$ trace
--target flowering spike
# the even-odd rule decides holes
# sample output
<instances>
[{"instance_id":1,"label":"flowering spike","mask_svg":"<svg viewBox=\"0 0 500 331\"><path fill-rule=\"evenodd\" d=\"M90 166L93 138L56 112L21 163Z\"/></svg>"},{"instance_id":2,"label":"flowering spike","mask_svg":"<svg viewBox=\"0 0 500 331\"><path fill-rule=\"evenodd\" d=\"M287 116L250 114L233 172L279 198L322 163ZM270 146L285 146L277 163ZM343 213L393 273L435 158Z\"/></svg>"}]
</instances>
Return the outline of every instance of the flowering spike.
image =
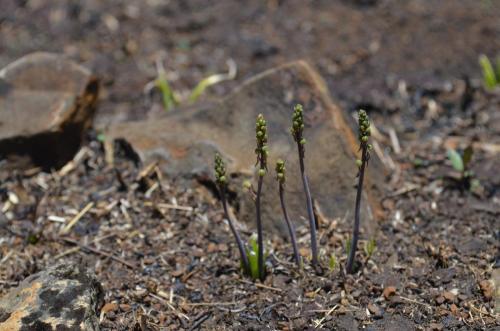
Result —
<instances>
[{"instance_id":1,"label":"flowering spike","mask_svg":"<svg viewBox=\"0 0 500 331\"><path fill-rule=\"evenodd\" d=\"M226 174L226 170L224 162L221 157L217 152L215 155L215 164L214 168L215 172L215 176L217 184L222 185L228 184L227 183Z\"/></svg>"},{"instance_id":2,"label":"flowering spike","mask_svg":"<svg viewBox=\"0 0 500 331\"><path fill-rule=\"evenodd\" d=\"M362 110L360 110L358 116L358 120L359 130L358 137L362 146L367 144L369 138L371 134L370 127L370 121L366 111Z\"/></svg>"},{"instance_id":3,"label":"flowering spike","mask_svg":"<svg viewBox=\"0 0 500 331\"><path fill-rule=\"evenodd\" d=\"M277 181L281 184L284 184L286 179L285 178L285 173L286 169L285 167L285 163L283 160L279 159L276 164L276 177Z\"/></svg>"},{"instance_id":4,"label":"flowering spike","mask_svg":"<svg viewBox=\"0 0 500 331\"><path fill-rule=\"evenodd\" d=\"M267 124L262 114L258 114L256 122L256 134L257 148L254 150L257 155L257 161L260 165L260 169L267 169L267 157L269 153L267 142L268 138L267 133Z\"/></svg>"},{"instance_id":5,"label":"flowering spike","mask_svg":"<svg viewBox=\"0 0 500 331\"><path fill-rule=\"evenodd\" d=\"M296 143L302 143L303 130L304 126L303 109L302 105L298 104L294 107L294 112L292 118L292 125L291 132L294 139Z\"/></svg>"}]
</instances>

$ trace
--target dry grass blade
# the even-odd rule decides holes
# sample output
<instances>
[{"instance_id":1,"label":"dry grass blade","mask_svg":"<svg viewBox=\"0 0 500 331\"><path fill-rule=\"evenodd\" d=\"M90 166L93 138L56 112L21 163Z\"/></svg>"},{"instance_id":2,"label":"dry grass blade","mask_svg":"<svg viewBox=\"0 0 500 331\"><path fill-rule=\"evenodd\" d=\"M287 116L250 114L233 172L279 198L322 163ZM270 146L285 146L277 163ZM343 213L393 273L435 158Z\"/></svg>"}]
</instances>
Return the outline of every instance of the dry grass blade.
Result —
<instances>
[{"instance_id":1,"label":"dry grass blade","mask_svg":"<svg viewBox=\"0 0 500 331\"><path fill-rule=\"evenodd\" d=\"M94 202L90 202L64 227L61 229L60 234L61 235L63 235L68 234L73 227L94 205Z\"/></svg>"}]
</instances>

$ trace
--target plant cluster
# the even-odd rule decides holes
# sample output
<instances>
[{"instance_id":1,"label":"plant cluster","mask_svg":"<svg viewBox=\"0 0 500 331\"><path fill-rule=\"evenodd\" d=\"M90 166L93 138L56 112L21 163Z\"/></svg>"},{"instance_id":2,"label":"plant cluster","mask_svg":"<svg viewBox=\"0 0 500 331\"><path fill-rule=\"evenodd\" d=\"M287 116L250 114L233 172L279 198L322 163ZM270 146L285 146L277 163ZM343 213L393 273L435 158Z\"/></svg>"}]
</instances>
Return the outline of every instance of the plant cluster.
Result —
<instances>
[{"instance_id":1,"label":"plant cluster","mask_svg":"<svg viewBox=\"0 0 500 331\"><path fill-rule=\"evenodd\" d=\"M216 153L215 162L215 176L226 218L236 240L241 257L242 268L246 274L254 279L265 280L265 252L263 242L263 236L261 206L261 198L263 186L263 181L268 169L268 157L269 153L267 124L263 114L258 114L255 126L256 148L257 190L254 192L251 182L245 182L244 187L250 190L253 194L255 202L257 235L252 235L248 243L245 247L228 214L225 193L227 182L225 166L220 156ZM314 267L318 266L319 262L316 233L316 222L313 210L312 199L304 163L306 141L304 137L304 113L302 105L295 105L292 117L292 124L290 132L296 144L300 170L300 174L306 199L306 207L309 220L311 252L311 262ZM359 135L361 159L356 162L358 166L358 182L356 198L353 234L346 248L349 254L346 269L349 273L354 271L355 254L359 237L361 199L364 175L370 156L369 152L372 146L368 143L370 135L370 121L365 111L359 110ZM299 253L294 226L290 219L286 206L285 197L286 169L284 160L278 159L275 166L276 178L278 185L280 202L284 220L289 231L290 239L293 250L295 263L300 267L302 262ZM375 240L369 240L365 246L365 252L368 260L375 250ZM337 258L332 254L329 261L330 271L337 267Z\"/></svg>"}]
</instances>

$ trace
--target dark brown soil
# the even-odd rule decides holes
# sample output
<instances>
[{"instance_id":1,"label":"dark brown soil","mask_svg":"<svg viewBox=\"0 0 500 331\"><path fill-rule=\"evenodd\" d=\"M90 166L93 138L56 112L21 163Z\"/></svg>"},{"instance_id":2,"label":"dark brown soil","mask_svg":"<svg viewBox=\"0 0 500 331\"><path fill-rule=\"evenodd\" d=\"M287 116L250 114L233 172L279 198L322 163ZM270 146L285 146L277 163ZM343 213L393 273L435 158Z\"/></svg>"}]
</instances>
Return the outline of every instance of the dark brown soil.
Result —
<instances>
[{"instance_id":1,"label":"dark brown soil","mask_svg":"<svg viewBox=\"0 0 500 331\"><path fill-rule=\"evenodd\" d=\"M325 272L316 275L307 264L304 270L296 270L291 262L291 246L282 238L267 234L268 276L262 285L241 276L236 248L218 202L205 187L183 188L172 178L163 178L149 165L135 165L118 145L114 168L106 165L102 145L91 132L74 169L51 172L0 170L0 295L29 275L55 262L82 263L94 268L106 291L101 327L106 330L172 330L193 328L231 330L299 329L444 330L492 329L500 327L500 320L488 282L499 265L500 237L500 157L500 94L482 89L477 59L480 53L493 55L500 50L500 12L497 1L278 1L126 1L89 1L74 2L6 0L0 6L0 66L32 50L60 51L86 64L103 78L104 89L98 115L98 128L110 121L143 118L151 107L144 102L143 87L155 76L154 61L161 49L167 52L166 66L175 88L184 93L210 72L226 71L225 62L230 56L238 63L239 79L210 88L208 97L222 95L244 78L287 60L305 58L319 68L340 104L349 112L361 106L367 109L380 134L374 135L375 149L388 169L387 194L381 199L385 214L380 222L376 253L368 260L360 248L358 273L346 277L341 270L345 262L344 244L351 231L351 219L320 219L319 235ZM472 187L455 173L446 157L447 148L465 149L471 143L474 148L472 167L476 181ZM66 235L60 235L61 217L67 222L92 201L90 208ZM299 242L305 256L309 253L307 228L298 228ZM339 266L334 270L327 269L330 255L336 255ZM253 224L242 225L245 238L254 230ZM467 88L463 76L472 77L472 87Z\"/></svg>"}]
</instances>

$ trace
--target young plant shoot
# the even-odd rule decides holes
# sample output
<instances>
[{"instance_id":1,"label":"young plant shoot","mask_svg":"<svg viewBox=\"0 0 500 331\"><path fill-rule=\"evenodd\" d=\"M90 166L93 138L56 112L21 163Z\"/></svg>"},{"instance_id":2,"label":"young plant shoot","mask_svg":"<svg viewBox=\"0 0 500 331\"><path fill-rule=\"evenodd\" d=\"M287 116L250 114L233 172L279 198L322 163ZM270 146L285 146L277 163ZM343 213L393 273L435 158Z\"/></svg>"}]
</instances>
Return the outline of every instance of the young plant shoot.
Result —
<instances>
[{"instance_id":1,"label":"young plant shoot","mask_svg":"<svg viewBox=\"0 0 500 331\"><path fill-rule=\"evenodd\" d=\"M298 151L299 161L301 176L306 197L306 202L310 228L311 240L312 262L313 266L318 265L318 254L316 232L316 224L308 180L304 167L305 149L306 141L303 136L304 122L302 105L297 104L294 109L292 121L291 133L297 145Z\"/></svg>"},{"instance_id":2,"label":"young plant shoot","mask_svg":"<svg viewBox=\"0 0 500 331\"><path fill-rule=\"evenodd\" d=\"M257 160L256 164L258 168L258 183L255 202L256 206L257 239L258 251L258 259L259 277L262 282L265 277L264 258L263 235L261 216L261 198L263 179L267 170L267 158L269 153L267 143L268 138L267 133L267 124L262 114L258 114L256 122L256 142L257 146L255 152L257 156Z\"/></svg>"},{"instance_id":3,"label":"young plant shoot","mask_svg":"<svg viewBox=\"0 0 500 331\"><path fill-rule=\"evenodd\" d=\"M362 191L365 169L369 160L370 156L369 152L372 146L368 142L370 135L370 121L368 115L364 110L360 110L358 114L359 134L358 136L360 141L361 159L356 161L359 170L358 175L358 182L355 206L355 210L353 234L348 257L346 268L347 273L351 273L354 271L355 255L359 237L360 219L360 210Z\"/></svg>"},{"instance_id":4,"label":"young plant shoot","mask_svg":"<svg viewBox=\"0 0 500 331\"><path fill-rule=\"evenodd\" d=\"M244 246L238 233L229 215L227 205L226 195L227 181L225 165L222 159L219 154L215 154L215 174L216 182L220 195L223 207L225 217L228 221L231 230L236 240L241 257L241 263L244 271L247 275L251 275L250 265Z\"/></svg>"},{"instance_id":5,"label":"young plant shoot","mask_svg":"<svg viewBox=\"0 0 500 331\"><path fill-rule=\"evenodd\" d=\"M296 241L295 229L289 218L285 203L284 194L284 187L286 178L285 175L285 164L283 160L278 160L276 164L276 178L278 182L279 186L279 193L280 201L285 221L287 225L289 231L290 237L294 253L294 258L297 265L299 267L301 266L299 253Z\"/></svg>"}]
</instances>

